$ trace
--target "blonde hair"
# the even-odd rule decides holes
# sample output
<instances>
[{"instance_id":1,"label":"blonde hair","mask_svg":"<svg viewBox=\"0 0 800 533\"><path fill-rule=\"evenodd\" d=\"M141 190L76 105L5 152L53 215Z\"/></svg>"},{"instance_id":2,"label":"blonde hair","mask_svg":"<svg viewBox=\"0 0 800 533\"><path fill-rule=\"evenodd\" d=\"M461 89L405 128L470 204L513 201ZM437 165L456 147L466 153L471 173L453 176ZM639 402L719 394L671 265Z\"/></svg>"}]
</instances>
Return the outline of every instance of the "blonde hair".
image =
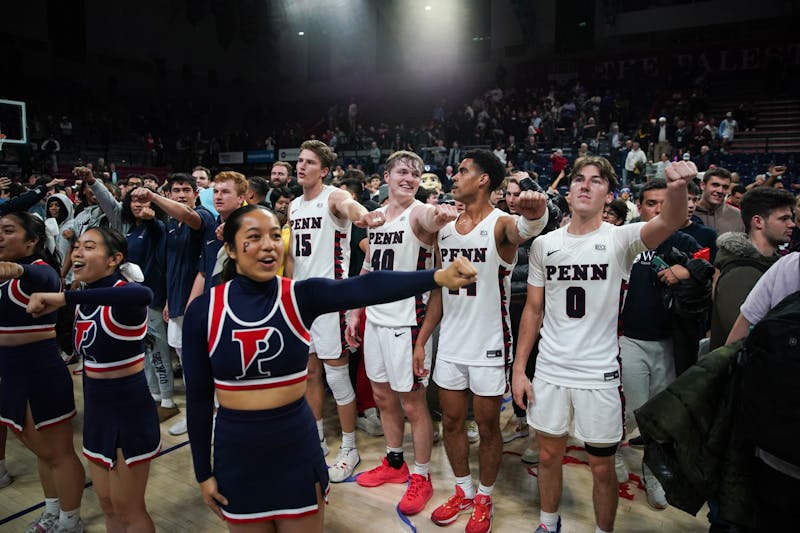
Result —
<instances>
[{"instance_id":1,"label":"blonde hair","mask_svg":"<svg viewBox=\"0 0 800 533\"><path fill-rule=\"evenodd\" d=\"M222 171L215 176L214 180L215 182L228 181L234 182L237 193L242 196L246 195L248 187L248 181L244 175L238 172L232 171Z\"/></svg>"},{"instance_id":2,"label":"blonde hair","mask_svg":"<svg viewBox=\"0 0 800 533\"><path fill-rule=\"evenodd\" d=\"M408 164L418 170L422 173L424 167L424 163L421 157L417 154L413 152L403 150L399 150L389 155L385 162L385 173L390 173L395 164L401 161L404 161Z\"/></svg>"}]
</instances>

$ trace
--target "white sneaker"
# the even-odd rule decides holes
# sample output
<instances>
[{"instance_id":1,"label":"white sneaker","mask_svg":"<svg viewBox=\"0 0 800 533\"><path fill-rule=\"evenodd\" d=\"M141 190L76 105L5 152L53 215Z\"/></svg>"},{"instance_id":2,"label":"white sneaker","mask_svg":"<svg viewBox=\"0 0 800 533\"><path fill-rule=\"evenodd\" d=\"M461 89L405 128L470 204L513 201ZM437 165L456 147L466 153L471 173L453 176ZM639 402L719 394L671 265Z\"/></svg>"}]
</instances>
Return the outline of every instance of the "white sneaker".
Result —
<instances>
[{"instance_id":1,"label":"white sneaker","mask_svg":"<svg viewBox=\"0 0 800 533\"><path fill-rule=\"evenodd\" d=\"M184 435L188 431L187 426L187 421L185 417L181 419L181 420L169 427L168 434L174 436Z\"/></svg>"},{"instance_id":2,"label":"white sneaker","mask_svg":"<svg viewBox=\"0 0 800 533\"><path fill-rule=\"evenodd\" d=\"M323 456L327 456L330 452L330 449L326 442L327 441L323 438L320 442L320 446L322 450Z\"/></svg>"},{"instance_id":3,"label":"white sneaker","mask_svg":"<svg viewBox=\"0 0 800 533\"><path fill-rule=\"evenodd\" d=\"M82 520L78 519L77 523L72 527L65 527L59 526L55 528L54 533L84 533L84 526Z\"/></svg>"},{"instance_id":4,"label":"white sneaker","mask_svg":"<svg viewBox=\"0 0 800 533\"><path fill-rule=\"evenodd\" d=\"M58 523L58 515L46 513L45 511L36 521L29 524L24 533L55 533Z\"/></svg>"},{"instance_id":5,"label":"white sneaker","mask_svg":"<svg viewBox=\"0 0 800 533\"><path fill-rule=\"evenodd\" d=\"M376 408L370 408L365 410L363 416L358 416L356 420L356 426L372 436L381 436L384 434L381 422Z\"/></svg>"},{"instance_id":6,"label":"white sneaker","mask_svg":"<svg viewBox=\"0 0 800 533\"><path fill-rule=\"evenodd\" d=\"M629 482L629 471L627 466L622 455L622 451L618 449L615 454L615 469L618 483L621 484Z\"/></svg>"},{"instance_id":7,"label":"white sneaker","mask_svg":"<svg viewBox=\"0 0 800 533\"><path fill-rule=\"evenodd\" d=\"M507 423L502 432L503 443L508 443L519 438L526 438L529 434L529 427L525 418L518 418L514 415Z\"/></svg>"},{"instance_id":8,"label":"white sneaker","mask_svg":"<svg viewBox=\"0 0 800 533\"><path fill-rule=\"evenodd\" d=\"M330 481L334 483L342 482L348 479L353 473L355 469L360 463L360 456L356 448L340 448L338 455L334 464L330 466L328 471Z\"/></svg>"},{"instance_id":9,"label":"white sneaker","mask_svg":"<svg viewBox=\"0 0 800 533\"><path fill-rule=\"evenodd\" d=\"M539 461L539 451L538 447L535 443L531 443L524 451L521 457L521 462L528 464L537 464Z\"/></svg>"},{"instance_id":10,"label":"white sneaker","mask_svg":"<svg viewBox=\"0 0 800 533\"><path fill-rule=\"evenodd\" d=\"M13 479L7 470L3 469L2 473L0 473L0 488L4 488L8 486L12 483Z\"/></svg>"},{"instance_id":11,"label":"white sneaker","mask_svg":"<svg viewBox=\"0 0 800 533\"><path fill-rule=\"evenodd\" d=\"M469 443L474 443L478 442L479 438L479 432L477 423L473 420L468 420L466 423L466 428L467 436Z\"/></svg>"},{"instance_id":12,"label":"white sneaker","mask_svg":"<svg viewBox=\"0 0 800 533\"><path fill-rule=\"evenodd\" d=\"M663 510L668 507L668 503L666 499L665 492L658 480L653 475L644 475L644 483L647 495L648 504L653 508L657 510Z\"/></svg>"}]
</instances>

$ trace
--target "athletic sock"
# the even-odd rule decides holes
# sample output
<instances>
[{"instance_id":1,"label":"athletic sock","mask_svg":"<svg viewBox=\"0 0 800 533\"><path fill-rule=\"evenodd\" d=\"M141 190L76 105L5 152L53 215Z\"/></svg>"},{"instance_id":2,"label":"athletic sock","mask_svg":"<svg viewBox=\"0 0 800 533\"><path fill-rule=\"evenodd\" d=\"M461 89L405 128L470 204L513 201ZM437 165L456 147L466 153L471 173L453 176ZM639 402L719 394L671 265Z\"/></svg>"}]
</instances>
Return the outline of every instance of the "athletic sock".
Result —
<instances>
[{"instance_id":1,"label":"athletic sock","mask_svg":"<svg viewBox=\"0 0 800 533\"><path fill-rule=\"evenodd\" d=\"M548 531L556 532L558 525L559 513L551 513L540 511L540 523L546 526Z\"/></svg>"},{"instance_id":2,"label":"athletic sock","mask_svg":"<svg viewBox=\"0 0 800 533\"><path fill-rule=\"evenodd\" d=\"M479 494L491 497L494 486L494 484L490 485L491 486L486 486L479 482L479 486L478 493Z\"/></svg>"},{"instance_id":3,"label":"athletic sock","mask_svg":"<svg viewBox=\"0 0 800 533\"><path fill-rule=\"evenodd\" d=\"M404 463L404 455L403 448L396 448L386 447L387 452L386 457L389 466L395 469L400 469Z\"/></svg>"},{"instance_id":4,"label":"athletic sock","mask_svg":"<svg viewBox=\"0 0 800 533\"><path fill-rule=\"evenodd\" d=\"M342 434L342 441L341 448L347 448L352 449L356 448L355 432L346 433L344 431Z\"/></svg>"},{"instance_id":5,"label":"athletic sock","mask_svg":"<svg viewBox=\"0 0 800 533\"><path fill-rule=\"evenodd\" d=\"M613 533L611 532L607 532L603 530L596 526L595 533Z\"/></svg>"},{"instance_id":6,"label":"athletic sock","mask_svg":"<svg viewBox=\"0 0 800 533\"><path fill-rule=\"evenodd\" d=\"M324 440L323 424L323 420L321 418L320 420L316 420L316 424L318 433L319 440L322 441Z\"/></svg>"},{"instance_id":7,"label":"athletic sock","mask_svg":"<svg viewBox=\"0 0 800 533\"><path fill-rule=\"evenodd\" d=\"M429 474L429 463L421 464L415 462L414 468L413 469L413 473L427 478Z\"/></svg>"},{"instance_id":8,"label":"athletic sock","mask_svg":"<svg viewBox=\"0 0 800 533\"><path fill-rule=\"evenodd\" d=\"M151 395L154 401L158 402L162 400L162 398L160 394L152 394L151 392Z\"/></svg>"},{"instance_id":9,"label":"athletic sock","mask_svg":"<svg viewBox=\"0 0 800 533\"><path fill-rule=\"evenodd\" d=\"M64 529L69 530L75 528L80 518L80 507L79 507L71 511L65 511L61 510L59 514L59 529Z\"/></svg>"},{"instance_id":10,"label":"athletic sock","mask_svg":"<svg viewBox=\"0 0 800 533\"><path fill-rule=\"evenodd\" d=\"M456 485L461 488L464 493L466 499L474 499L475 495L475 490L471 474L463 477L456 477Z\"/></svg>"},{"instance_id":11,"label":"athletic sock","mask_svg":"<svg viewBox=\"0 0 800 533\"><path fill-rule=\"evenodd\" d=\"M162 397L161 402L161 407L166 408L172 408L176 407L174 400L171 398L167 399Z\"/></svg>"},{"instance_id":12,"label":"athletic sock","mask_svg":"<svg viewBox=\"0 0 800 533\"><path fill-rule=\"evenodd\" d=\"M60 510L60 503L58 498L45 498L45 513L56 516L59 516Z\"/></svg>"}]
</instances>

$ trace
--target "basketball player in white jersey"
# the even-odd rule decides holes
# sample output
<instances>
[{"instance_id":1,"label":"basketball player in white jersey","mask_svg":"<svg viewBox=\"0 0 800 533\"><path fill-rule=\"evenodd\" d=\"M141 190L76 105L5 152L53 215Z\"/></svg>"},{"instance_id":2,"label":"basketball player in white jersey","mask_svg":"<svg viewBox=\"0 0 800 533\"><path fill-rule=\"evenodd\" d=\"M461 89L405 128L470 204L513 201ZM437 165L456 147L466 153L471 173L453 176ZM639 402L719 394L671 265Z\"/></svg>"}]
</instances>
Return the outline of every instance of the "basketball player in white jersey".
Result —
<instances>
[{"instance_id":1,"label":"basketball player in white jersey","mask_svg":"<svg viewBox=\"0 0 800 533\"><path fill-rule=\"evenodd\" d=\"M490 193L500 187L505 174L503 165L495 155L486 150L475 150L466 154L453 180L452 195L466 206L458 218L439 231L437 239L438 255L442 265L448 265L458 257L467 256L478 271L478 281L456 292L432 291L425 319L415 346L414 359L415 374L422 377L428 375L424 347L437 324L441 321L437 359L433 377L440 389L445 448L456 479L455 494L433 512L431 518L438 526L453 523L461 513L472 512L465 530L471 533L485 533L491 530L493 511L491 496L501 460L502 440L499 419L502 396L507 389L507 369L513 357L509 312L510 278L519 244L541 233L547 222L546 195L528 190L520 195L518 211L522 216L512 216L491 206ZM473 408L480 435L480 484L476 495L468 463L469 448L464 425L469 391L473 393Z\"/></svg>"},{"instance_id":2,"label":"basketball player in white jersey","mask_svg":"<svg viewBox=\"0 0 800 533\"><path fill-rule=\"evenodd\" d=\"M286 257L284 276L300 280L315 277L341 279L347 276L349 265L349 245L351 224L355 222L363 227L380 225L383 221L382 213L368 213L366 208L357 202L345 191L322 183L337 155L324 142L309 139L302 144L296 168L298 183L303 187L303 194L291 202L289 209L288 223L290 227L290 254ZM344 349L344 313L331 313L317 318L311 326L311 342L308 372L307 400L315 416L321 445L326 455L328 450L324 440L322 412L324 398L323 369L320 361L324 361L326 379L336 402L342 431L342 443L336 461L328 470L331 482L341 482L350 477L360 460L355 441L355 429L356 411L355 394L349 375L347 353Z\"/></svg>"},{"instance_id":3,"label":"basketball player in white jersey","mask_svg":"<svg viewBox=\"0 0 800 533\"><path fill-rule=\"evenodd\" d=\"M407 489L399 504L400 511L407 515L420 513L434 492L428 471L433 438L433 428L425 391L427 379L415 377L413 370L413 347L425 312L426 294L404 300L366 308L366 320L364 338L364 356L366 372L371 382L375 400L380 412L387 452L380 465L358 476L357 483L368 488L388 483L408 483ZM454 206L425 204L415 199L424 165L423 161L416 153L399 151L390 155L385 162L384 178L388 188L388 204L378 210L384 214L385 222L382 226L368 230L366 259L362 273L373 270L409 271L432 268L435 234L447 223L456 219L458 212ZM413 436L415 465L411 474L403 458L404 417L409 419ZM358 346L357 333L364 309L351 311L347 332L348 344Z\"/></svg>"},{"instance_id":4,"label":"basketball player in white jersey","mask_svg":"<svg viewBox=\"0 0 800 533\"><path fill-rule=\"evenodd\" d=\"M685 223L687 204L687 183L698 173L692 162L676 162L667 169L667 198L660 215L645 223L614 226L602 221L604 206L612 200L618 177L605 157L586 156L577 160L572 171L568 199L572 212L571 223L535 240L531 248L527 299L521 319L512 387L516 403L527 410L528 423L535 429L540 449L538 479L541 507L539 533L561 531L561 521L558 510L562 489L562 461L569 432L585 443L594 482L593 501L598 532L612 532L618 501L618 488L614 465L614 454L623 436L623 401L621 388L617 328L621 283L628 276L637 253L656 247ZM540 329L539 353L532 382L523 374L528 356Z\"/></svg>"}]
</instances>

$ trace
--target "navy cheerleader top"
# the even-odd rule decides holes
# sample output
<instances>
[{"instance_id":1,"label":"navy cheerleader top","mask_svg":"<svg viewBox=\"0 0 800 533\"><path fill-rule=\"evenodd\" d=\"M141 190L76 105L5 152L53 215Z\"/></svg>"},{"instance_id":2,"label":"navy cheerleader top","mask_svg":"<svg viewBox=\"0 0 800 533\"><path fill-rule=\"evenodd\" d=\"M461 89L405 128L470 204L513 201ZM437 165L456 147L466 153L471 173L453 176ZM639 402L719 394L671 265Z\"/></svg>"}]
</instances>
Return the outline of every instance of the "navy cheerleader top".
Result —
<instances>
[{"instance_id":1,"label":"navy cheerleader top","mask_svg":"<svg viewBox=\"0 0 800 533\"><path fill-rule=\"evenodd\" d=\"M183 333L183 363L187 400L187 422L196 477L201 483L213 475L211 464L211 441L214 389L241 391L285 386L306 380L311 325L318 316L340 310L357 308L402 299L426 292L436 287L433 270L412 272L379 271L343 280L315 278L299 281L278 277L266 282L257 282L241 275L206 292L191 303L184 316Z\"/></svg>"},{"instance_id":2,"label":"navy cheerleader top","mask_svg":"<svg viewBox=\"0 0 800 533\"><path fill-rule=\"evenodd\" d=\"M148 307L154 295L148 287L135 283L126 282L119 274L115 273L87 285L85 290L65 291L65 300L68 305L76 305L73 338L75 351L84 357L84 366L86 370L97 372L107 372L132 366L144 361L144 339L147 331Z\"/></svg>"},{"instance_id":3,"label":"navy cheerleader top","mask_svg":"<svg viewBox=\"0 0 800 533\"><path fill-rule=\"evenodd\" d=\"M46 314L36 318L25 312L31 295L35 292L59 292L61 288L59 275L54 268L37 256L29 256L16 262L23 267L23 274L18 278L5 281L0 284L0 333L7 334L15 334L35 332L55 332L56 312Z\"/></svg>"}]
</instances>

